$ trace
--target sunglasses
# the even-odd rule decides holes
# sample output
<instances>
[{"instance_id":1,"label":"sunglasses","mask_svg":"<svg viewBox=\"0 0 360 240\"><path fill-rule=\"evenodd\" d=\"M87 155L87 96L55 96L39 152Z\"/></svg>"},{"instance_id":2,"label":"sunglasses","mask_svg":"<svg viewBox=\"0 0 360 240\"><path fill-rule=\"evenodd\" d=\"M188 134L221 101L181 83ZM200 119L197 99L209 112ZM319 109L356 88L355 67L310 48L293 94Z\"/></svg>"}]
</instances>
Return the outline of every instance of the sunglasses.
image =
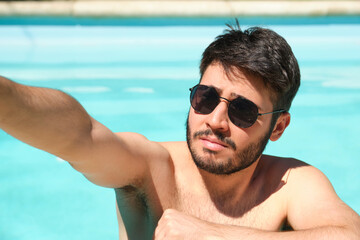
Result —
<instances>
[{"instance_id":1,"label":"sunglasses","mask_svg":"<svg viewBox=\"0 0 360 240\"><path fill-rule=\"evenodd\" d=\"M282 112L286 112L283 109L265 113L259 113L256 104L249 100L245 98L240 96L230 101L226 98L220 97L218 93L214 87L199 84L189 89L191 91L190 98L191 105L195 111L201 114L210 114L216 107L220 103L221 99L225 100L229 103L228 108L228 114L229 118L233 124L241 128L247 128L252 126L256 121L258 117L263 115Z\"/></svg>"}]
</instances>

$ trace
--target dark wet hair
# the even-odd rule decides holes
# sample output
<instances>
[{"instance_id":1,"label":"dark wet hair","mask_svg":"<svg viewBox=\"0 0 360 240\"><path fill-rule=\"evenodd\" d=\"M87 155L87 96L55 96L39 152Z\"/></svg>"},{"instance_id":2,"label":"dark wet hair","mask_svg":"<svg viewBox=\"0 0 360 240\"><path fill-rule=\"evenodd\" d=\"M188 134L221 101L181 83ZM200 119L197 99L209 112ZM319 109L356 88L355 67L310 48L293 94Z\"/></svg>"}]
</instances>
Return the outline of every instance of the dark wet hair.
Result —
<instances>
[{"instance_id":1,"label":"dark wet hair","mask_svg":"<svg viewBox=\"0 0 360 240\"><path fill-rule=\"evenodd\" d=\"M300 72L298 63L293 53L291 48L284 38L279 35L272 30L259 27L252 27L244 31L241 30L237 19L235 26L226 25L230 28L225 30L224 34L217 37L206 49L203 54L200 67L201 78L208 66L215 62L221 63L227 74L231 73L235 74L234 69L244 70L261 78L265 86L270 90L270 94L274 110L283 109L288 111L300 85Z\"/></svg>"}]
</instances>

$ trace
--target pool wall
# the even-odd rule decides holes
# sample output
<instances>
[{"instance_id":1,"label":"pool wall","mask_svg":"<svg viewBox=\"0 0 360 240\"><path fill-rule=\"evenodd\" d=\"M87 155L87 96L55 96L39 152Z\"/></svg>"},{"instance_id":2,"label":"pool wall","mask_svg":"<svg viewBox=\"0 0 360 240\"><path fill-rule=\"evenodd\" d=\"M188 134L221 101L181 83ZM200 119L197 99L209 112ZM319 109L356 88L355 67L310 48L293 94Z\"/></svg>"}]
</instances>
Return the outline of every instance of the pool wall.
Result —
<instances>
[{"instance_id":1,"label":"pool wall","mask_svg":"<svg viewBox=\"0 0 360 240\"><path fill-rule=\"evenodd\" d=\"M328 1L324 0L316 1L249 1L229 0L191 1L187 0L179 1L164 0L140 1L119 1L77 0L72 1L4 1L0 2L0 16L42 15L55 16L121 16L125 17L134 16L139 16L143 17L150 16L234 16L243 15L241 16L261 15L336 15L340 14L345 15L352 15L360 14L360 1Z\"/></svg>"}]
</instances>

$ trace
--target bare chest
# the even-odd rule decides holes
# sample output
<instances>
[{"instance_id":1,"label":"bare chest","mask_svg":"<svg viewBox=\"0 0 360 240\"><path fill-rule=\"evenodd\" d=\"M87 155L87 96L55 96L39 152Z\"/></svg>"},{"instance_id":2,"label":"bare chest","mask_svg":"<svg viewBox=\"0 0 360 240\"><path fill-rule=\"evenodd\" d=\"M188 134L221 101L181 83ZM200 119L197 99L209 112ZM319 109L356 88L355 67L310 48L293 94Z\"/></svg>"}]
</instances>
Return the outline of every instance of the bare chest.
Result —
<instances>
[{"instance_id":1,"label":"bare chest","mask_svg":"<svg viewBox=\"0 0 360 240\"><path fill-rule=\"evenodd\" d=\"M172 208L207 221L220 224L240 226L272 231L279 231L284 224L285 220L284 207L281 203L280 197L275 193L269 196L265 199L260 199L254 200L249 197L250 200L245 202L232 201L227 201L229 196L225 196L223 201L216 200L211 197L206 190L189 185L189 182L183 181L179 183L175 180L175 184L167 184L155 185L151 191L141 193L134 189L126 190L117 190L117 196L118 208L129 239L151 239L157 223L165 209Z\"/></svg>"},{"instance_id":2,"label":"bare chest","mask_svg":"<svg viewBox=\"0 0 360 240\"><path fill-rule=\"evenodd\" d=\"M189 192L182 188L178 188L178 198L176 204L173 208L185 213L192 215L204 220L220 224L232 225L275 231L280 230L286 219L284 206L278 196L275 194L264 199L254 199L251 197L245 201L230 201L226 197L223 199L214 199L205 192L200 191L196 192Z\"/></svg>"}]
</instances>

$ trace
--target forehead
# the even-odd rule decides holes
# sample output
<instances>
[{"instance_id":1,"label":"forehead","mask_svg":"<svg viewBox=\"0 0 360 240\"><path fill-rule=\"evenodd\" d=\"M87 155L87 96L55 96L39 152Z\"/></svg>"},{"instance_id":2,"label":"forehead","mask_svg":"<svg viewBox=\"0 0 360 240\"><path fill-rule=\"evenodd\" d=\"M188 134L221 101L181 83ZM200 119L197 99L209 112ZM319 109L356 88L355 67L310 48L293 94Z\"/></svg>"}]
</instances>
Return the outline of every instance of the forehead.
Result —
<instances>
[{"instance_id":1,"label":"forehead","mask_svg":"<svg viewBox=\"0 0 360 240\"><path fill-rule=\"evenodd\" d=\"M218 91L221 96L227 98L234 98L239 95L244 97L252 101L261 108L272 109L272 105L270 97L270 92L265 86L261 78L244 70L233 69L233 71L226 72L220 63L212 63L206 70L200 82L201 84L214 86Z\"/></svg>"}]
</instances>

